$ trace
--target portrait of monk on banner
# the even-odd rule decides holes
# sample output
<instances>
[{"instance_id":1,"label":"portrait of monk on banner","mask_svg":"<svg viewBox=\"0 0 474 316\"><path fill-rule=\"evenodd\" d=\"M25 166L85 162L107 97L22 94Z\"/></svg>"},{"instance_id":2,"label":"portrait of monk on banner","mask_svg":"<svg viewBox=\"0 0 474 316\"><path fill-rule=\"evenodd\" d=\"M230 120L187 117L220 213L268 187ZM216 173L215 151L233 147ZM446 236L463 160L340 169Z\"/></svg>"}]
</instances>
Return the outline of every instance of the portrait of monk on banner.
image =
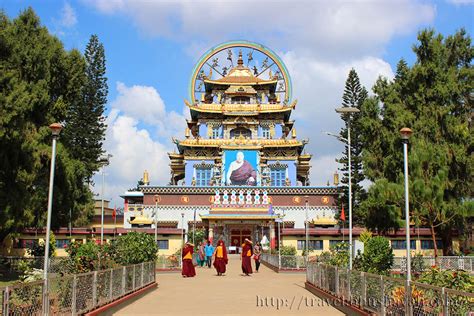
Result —
<instances>
[{"instance_id":1,"label":"portrait of monk on banner","mask_svg":"<svg viewBox=\"0 0 474 316\"><path fill-rule=\"evenodd\" d=\"M251 186L257 185L257 151L225 151L225 157L226 161L225 164L226 168L225 175L225 184L228 185Z\"/></svg>"}]
</instances>

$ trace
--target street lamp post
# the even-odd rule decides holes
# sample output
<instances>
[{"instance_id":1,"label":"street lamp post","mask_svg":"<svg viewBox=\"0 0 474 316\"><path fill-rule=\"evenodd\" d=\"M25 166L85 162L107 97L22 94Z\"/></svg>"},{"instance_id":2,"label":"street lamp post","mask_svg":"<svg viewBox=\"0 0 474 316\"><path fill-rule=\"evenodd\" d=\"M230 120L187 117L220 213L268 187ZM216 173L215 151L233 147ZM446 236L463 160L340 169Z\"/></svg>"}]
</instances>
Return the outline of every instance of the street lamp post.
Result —
<instances>
[{"instance_id":1,"label":"street lamp post","mask_svg":"<svg viewBox=\"0 0 474 316\"><path fill-rule=\"evenodd\" d=\"M55 163L56 149L56 145L57 139L62 129L62 125L58 123L54 123L49 126L52 133L52 152L50 172L49 186L48 197L47 216L46 233L45 245L44 264L44 271L43 304L43 314L48 316L49 312L48 284L49 255L50 228L51 224L53 191L54 183Z\"/></svg>"},{"instance_id":2,"label":"street lamp post","mask_svg":"<svg viewBox=\"0 0 474 316\"><path fill-rule=\"evenodd\" d=\"M106 154L108 155L104 155L99 158L99 162L102 166L102 179L101 200L101 238L100 242L101 246L103 244L104 226L104 200L105 180L105 166L109 164L109 159L113 156L110 154Z\"/></svg>"},{"instance_id":3,"label":"street lamp post","mask_svg":"<svg viewBox=\"0 0 474 316\"><path fill-rule=\"evenodd\" d=\"M306 195L305 198L305 253L306 259L308 256L308 248L309 238L308 229L309 231L308 222L308 200L309 196Z\"/></svg>"},{"instance_id":4,"label":"street lamp post","mask_svg":"<svg viewBox=\"0 0 474 316\"><path fill-rule=\"evenodd\" d=\"M407 281L411 283L411 261L410 236L409 202L408 172L408 141L412 133L412 129L404 127L400 131L401 137L403 142L404 160L404 176L405 198L405 218L406 240L406 260L407 268L406 266L407 276Z\"/></svg>"},{"instance_id":5,"label":"street lamp post","mask_svg":"<svg viewBox=\"0 0 474 316\"><path fill-rule=\"evenodd\" d=\"M351 143L350 124L351 114L358 113L361 111L357 108L351 107L342 107L336 109L336 112L340 114L348 114L348 135L346 141L348 148L348 190L349 198L348 196L349 218L349 246L350 244L349 251L349 269L352 270L353 258L353 252L352 229L352 179L351 156L351 152L352 150Z\"/></svg>"}]
</instances>

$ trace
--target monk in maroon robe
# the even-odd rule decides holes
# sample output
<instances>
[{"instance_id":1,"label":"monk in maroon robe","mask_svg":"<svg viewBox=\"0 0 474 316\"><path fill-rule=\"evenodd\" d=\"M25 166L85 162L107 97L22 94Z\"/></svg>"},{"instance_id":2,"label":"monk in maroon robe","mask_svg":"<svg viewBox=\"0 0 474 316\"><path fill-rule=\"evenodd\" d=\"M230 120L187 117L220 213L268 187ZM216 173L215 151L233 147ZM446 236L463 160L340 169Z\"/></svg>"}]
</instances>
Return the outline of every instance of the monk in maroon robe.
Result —
<instances>
[{"instance_id":1,"label":"monk in maroon robe","mask_svg":"<svg viewBox=\"0 0 474 316\"><path fill-rule=\"evenodd\" d=\"M234 185L255 185L256 173L252 166L248 161L244 160L242 166L236 170L233 171L230 177L231 183Z\"/></svg>"},{"instance_id":2,"label":"monk in maroon robe","mask_svg":"<svg viewBox=\"0 0 474 316\"><path fill-rule=\"evenodd\" d=\"M182 276L185 277L194 277L196 274L194 265L192 260L192 256L194 251L194 245L188 242L189 243L186 243L182 251Z\"/></svg>"},{"instance_id":3,"label":"monk in maroon robe","mask_svg":"<svg viewBox=\"0 0 474 316\"><path fill-rule=\"evenodd\" d=\"M252 242L248 239L244 239L246 240L242 246L241 261L242 259L242 269L243 273L247 276L252 273L251 259L253 252Z\"/></svg>"},{"instance_id":4,"label":"monk in maroon robe","mask_svg":"<svg viewBox=\"0 0 474 316\"><path fill-rule=\"evenodd\" d=\"M246 160L244 160L244 153L240 150L236 155L236 160L232 162L229 166L228 172L227 173L227 177L226 181L228 185L256 185L256 172L250 163Z\"/></svg>"},{"instance_id":5,"label":"monk in maroon robe","mask_svg":"<svg viewBox=\"0 0 474 316\"><path fill-rule=\"evenodd\" d=\"M213 264L217 272L218 277L219 276L224 275L222 274L226 272L226 266L228 262L227 252L226 249L225 244L222 240L218 240L217 246L214 252L214 264Z\"/></svg>"}]
</instances>

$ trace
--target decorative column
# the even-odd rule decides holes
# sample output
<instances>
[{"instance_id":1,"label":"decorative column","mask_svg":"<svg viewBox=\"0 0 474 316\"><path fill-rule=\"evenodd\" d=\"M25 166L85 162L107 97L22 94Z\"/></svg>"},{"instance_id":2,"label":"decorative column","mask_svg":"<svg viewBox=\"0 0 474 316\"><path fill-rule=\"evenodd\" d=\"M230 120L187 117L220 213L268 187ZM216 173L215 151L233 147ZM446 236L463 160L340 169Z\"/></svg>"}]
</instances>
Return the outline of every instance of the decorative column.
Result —
<instances>
[{"instance_id":1,"label":"decorative column","mask_svg":"<svg viewBox=\"0 0 474 316\"><path fill-rule=\"evenodd\" d=\"M209 227L208 234L208 238L211 244L212 244L213 240L213 229L210 225Z\"/></svg>"},{"instance_id":2,"label":"decorative column","mask_svg":"<svg viewBox=\"0 0 474 316\"><path fill-rule=\"evenodd\" d=\"M270 247L271 249L275 249L276 243L276 239L274 227L273 221L271 224L270 222Z\"/></svg>"}]
</instances>

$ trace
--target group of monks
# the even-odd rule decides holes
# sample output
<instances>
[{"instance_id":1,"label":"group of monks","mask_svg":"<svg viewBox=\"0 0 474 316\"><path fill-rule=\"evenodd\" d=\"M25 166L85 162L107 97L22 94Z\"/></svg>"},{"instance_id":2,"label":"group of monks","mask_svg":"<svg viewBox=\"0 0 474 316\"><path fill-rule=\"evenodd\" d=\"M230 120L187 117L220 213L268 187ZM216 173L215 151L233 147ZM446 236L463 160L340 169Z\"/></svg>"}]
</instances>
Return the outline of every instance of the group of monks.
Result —
<instances>
[{"instance_id":1,"label":"group of monks","mask_svg":"<svg viewBox=\"0 0 474 316\"><path fill-rule=\"evenodd\" d=\"M194 245L188 241L184 246L182 253L182 277L194 277L196 274L195 268L193 262ZM213 254L214 261L213 265L216 270L218 276L222 276L226 271L226 266L228 263L228 259L227 252L224 241L219 240ZM246 238L242 248L241 258L242 264L242 271L244 275L249 276L252 272L251 260L253 253L252 241Z\"/></svg>"}]
</instances>

